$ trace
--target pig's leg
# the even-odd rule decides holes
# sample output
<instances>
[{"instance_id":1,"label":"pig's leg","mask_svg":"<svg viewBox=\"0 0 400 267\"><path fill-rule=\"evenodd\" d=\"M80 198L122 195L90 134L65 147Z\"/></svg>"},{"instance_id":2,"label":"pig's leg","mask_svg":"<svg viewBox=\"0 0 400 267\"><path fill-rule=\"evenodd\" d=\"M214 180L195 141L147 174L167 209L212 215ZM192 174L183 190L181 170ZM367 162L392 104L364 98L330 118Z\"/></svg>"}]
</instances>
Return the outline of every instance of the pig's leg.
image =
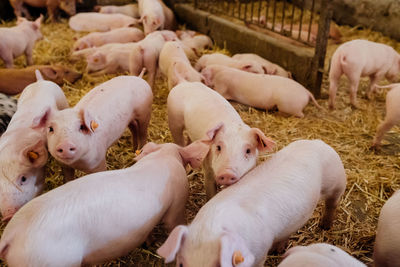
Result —
<instances>
[{"instance_id":1,"label":"pig's leg","mask_svg":"<svg viewBox=\"0 0 400 267\"><path fill-rule=\"evenodd\" d=\"M376 91L377 87L376 86L377 82L378 82L384 78L384 73L375 73L375 74L370 76L370 82L369 89L367 95L368 99L372 99L373 95Z\"/></svg>"},{"instance_id":2,"label":"pig's leg","mask_svg":"<svg viewBox=\"0 0 400 267\"><path fill-rule=\"evenodd\" d=\"M33 51L33 47L29 46L28 46L25 51L26 58L27 62L27 65L33 65L33 61L32 57Z\"/></svg>"},{"instance_id":3,"label":"pig's leg","mask_svg":"<svg viewBox=\"0 0 400 267\"><path fill-rule=\"evenodd\" d=\"M47 4L46 2L47 7L48 15L49 13L49 18L51 22L55 22L56 21L55 17L56 19L58 9L58 5L59 1L57 1L47 0Z\"/></svg>"},{"instance_id":4,"label":"pig's leg","mask_svg":"<svg viewBox=\"0 0 400 267\"><path fill-rule=\"evenodd\" d=\"M1 55L7 69L8 68L12 68L14 67L13 60L13 56L11 51L1 51L0 55Z\"/></svg>"},{"instance_id":5,"label":"pig's leg","mask_svg":"<svg viewBox=\"0 0 400 267\"><path fill-rule=\"evenodd\" d=\"M333 220L335 216L335 212L340 199L341 194L337 193L337 189L336 191L335 189L332 195L327 197L325 201L325 209L323 219L322 218L321 228L326 229L324 230L330 229L333 223Z\"/></svg>"},{"instance_id":6,"label":"pig's leg","mask_svg":"<svg viewBox=\"0 0 400 267\"><path fill-rule=\"evenodd\" d=\"M382 140L385 133L391 129L395 124L393 121L389 121L385 119L385 121L383 122L378 126L376 134L373 142L372 147L376 148L380 146Z\"/></svg>"},{"instance_id":7,"label":"pig's leg","mask_svg":"<svg viewBox=\"0 0 400 267\"><path fill-rule=\"evenodd\" d=\"M359 106L357 100L357 92L359 84L360 75L357 75L357 73L353 73L348 76L350 81L350 86L349 90L350 94L350 102L355 108L359 108Z\"/></svg>"},{"instance_id":8,"label":"pig's leg","mask_svg":"<svg viewBox=\"0 0 400 267\"><path fill-rule=\"evenodd\" d=\"M170 206L163 219L164 224L167 231L170 232L178 225L187 225L185 209L186 200L185 202L185 197L182 197L182 198L174 200L171 206Z\"/></svg>"},{"instance_id":9,"label":"pig's leg","mask_svg":"<svg viewBox=\"0 0 400 267\"><path fill-rule=\"evenodd\" d=\"M138 123L138 133L137 137L138 141L138 148L141 148L146 144L147 140L148 128L150 120L150 116L151 112L148 112L144 111L145 115L141 116L144 118L139 118Z\"/></svg>"},{"instance_id":10,"label":"pig's leg","mask_svg":"<svg viewBox=\"0 0 400 267\"><path fill-rule=\"evenodd\" d=\"M339 59L337 55L334 55L331 61L329 76L330 85L329 88L329 106L330 110L335 108L335 104L337 91L339 80L343 73Z\"/></svg>"},{"instance_id":11,"label":"pig's leg","mask_svg":"<svg viewBox=\"0 0 400 267\"><path fill-rule=\"evenodd\" d=\"M17 17L21 17L23 12L26 18L30 20L31 18L31 17L28 11L23 5L23 0L12 0L14 1L10 1L10 3L14 9L15 16Z\"/></svg>"},{"instance_id":12,"label":"pig's leg","mask_svg":"<svg viewBox=\"0 0 400 267\"><path fill-rule=\"evenodd\" d=\"M133 121L132 120L128 126L131 132L132 136L133 150L136 151L139 147L138 143L139 135L139 128L138 121L134 120Z\"/></svg>"},{"instance_id":13,"label":"pig's leg","mask_svg":"<svg viewBox=\"0 0 400 267\"><path fill-rule=\"evenodd\" d=\"M168 103L168 120L169 128L171 132L173 139L175 143L181 146L185 146L184 134L183 136L184 124L184 120L183 113L180 109L179 111L179 106L174 103L171 103L172 101Z\"/></svg>"},{"instance_id":14,"label":"pig's leg","mask_svg":"<svg viewBox=\"0 0 400 267\"><path fill-rule=\"evenodd\" d=\"M153 88L154 84L155 76L157 68L158 57L156 56L154 52L150 52L148 49L144 51L143 57L144 66L146 67L148 75L147 76L147 80L150 86Z\"/></svg>"},{"instance_id":15,"label":"pig's leg","mask_svg":"<svg viewBox=\"0 0 400 267\"><path fill-rule=\"evenodd\" d=\"M72 168L68 166L62 166L62 170L64 177L64 178L63 182L66 183L70 181L74 180L75 177L74 176L75 170Z\"/></svg>"},{"instance_id":16,"label":"pig's leg","mask_svg":"<svg viewBox=\"0 0 400 267\"><path fill-rule=\"evenodd\" d=\"M213 196L217 194L217 188L215 180L215 176L213 171L209 165L208 163L204 164L204 177L205 183L206 197L207 201L211 199Z\"/></svg>"}]
</instances>

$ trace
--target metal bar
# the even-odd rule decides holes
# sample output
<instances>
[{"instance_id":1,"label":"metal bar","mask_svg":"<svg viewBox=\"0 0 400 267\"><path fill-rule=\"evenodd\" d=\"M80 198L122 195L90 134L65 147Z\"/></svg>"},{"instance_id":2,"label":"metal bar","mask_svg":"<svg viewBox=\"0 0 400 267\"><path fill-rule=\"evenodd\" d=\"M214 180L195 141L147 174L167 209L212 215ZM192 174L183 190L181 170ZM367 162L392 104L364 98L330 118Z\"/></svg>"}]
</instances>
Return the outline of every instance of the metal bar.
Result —
<instances>
[{"instance_id":1,"label":"metal bar","mask_svg":"<svg viewBox=\"0 0 400 267\"><path fill-rule=\"evenodd\" d=\"M246 2L245 2L244 6L245 4L244 11L244 16L243 20L246 21L247 16L247 12L248 6Z\"/></svg>"},{"instance_id":2,"label":"metal bar","mask_svg":"<svg viewBox=\"0 0 400 267\"><path fill-rule=\"evenodd\" d=\"M270 0L267 0L266 5L265 21L265 27L268 28L267 26L268 24L269 8L270 4Z\"/></svg>"},{"instance_id":3,"label":"metal bar","mask_svg":"<svg viewBox=\"0 0 400 267\"><path fill-rule=\"evenodd\" d=\"M311 14L308 30L308 35L307 40L308 44L310 42L311 28L314 14L315 0L312 0Z\"/></svg>"},{"instance_id":4,"label":"metal bar","mask_svg":"<svg viewBox=\"0 0 400 267\"><path fill-rule=\"evenodd\" d=\"M251 0L251 9L250 18L250 22L254 21L253 20L254 6L254 1L256 0Z\"/></svg>"},{"instance_id":5,"label":"metal bar","mask_svg":"<svg viewBox=\"0 0 400 267\"><path fill-rule=\"evenodd\" d=\"M286 0L283 0L283 8L282 13L281 28L281 33L285 32L284 31L284 26L285 14L286 4Z\"/></svg>"},{"instance_id":6,"label":"metal bar","mask_svg":"<svg viewBox=\"0 0 400 267\"><path fill-rule=\"evenodd\" d=\"M273 15L272 27L272 31L276 31L274 30L275 26L276 12L276 8L277 0L274 0Z\"/></svg>"},{"instance_id":7,"label":"metal bar","mask_svg":"<svg viewBox=\"0 0 400 267\"><path fill-rule=\"evenodd\" d=\"M295 5L296 4L292 3L292 12L291 17L290 32L290 36L293 37L292 32L294 20L295 9Z\"/></svg>"},{"instance_id":8,"label":"metal bar","mask_svg":"<svg viewBox=\"0 0 400 267\"><path fill-rule=\"evenodd\" d=\"M261 19L261 14L262 4L261 0L259 0L259 4L258 15L258 25L260 25Z\"/></svg>"},{"instance_id":9,"label":"metal bar","mask_svg":"<svg viewBox=\"0 0 400 267\"><path fill-rule=\"evenodd\" d=\"M305 0L302 0L301 9L300 17L299 26L299 31L297 39L300 40L301 40L301 36L302 24L304 9Z\"/></svg>"}]
</instances>

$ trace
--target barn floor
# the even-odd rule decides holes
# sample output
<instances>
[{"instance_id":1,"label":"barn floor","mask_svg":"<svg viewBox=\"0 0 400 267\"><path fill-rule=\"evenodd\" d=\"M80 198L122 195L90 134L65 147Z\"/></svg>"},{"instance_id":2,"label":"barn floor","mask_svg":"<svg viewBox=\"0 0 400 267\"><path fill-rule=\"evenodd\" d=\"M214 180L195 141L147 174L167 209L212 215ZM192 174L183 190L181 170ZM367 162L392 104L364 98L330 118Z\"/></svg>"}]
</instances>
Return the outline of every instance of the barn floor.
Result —
<instances>
[{"instance_id":1,"label":"barn floor","mask_svg":"<svg viewBox=\"0 0 400 267\"><path fill-rule=\"evenodd\" d=\"M310 103L305 110L305 117L301 119L291 117L287 118L276 113L259 110L238 104L233 104L247 124L253 127L257 127L276 141L279 149L298 139L321 139L333 147L342 158L348 178L348 185L337 212L337 218L332 228L328 231L321 230L318 226L321 216L321 205L307 224L291 237L289 246L302 245L318 242L326 242L339 246L365 263L370 263L372 254L376 226L380 210L385 201L396 190L400 188L400 132L396 127L386 135L382 150L377 153L369 150L378 123L383 119L385 92L376 96L375 100L370 101L366 99L365 92L368 82L362 81L358 95L362 109L354 110L349 105L349 99L346 89L347 81L343 78L338 95L336 112L328 112L327 93L328 84L325 80L322 93L323 98L317 101L327 110L321 111ZM67 20L63 20L60 24L43 24L42 31L45 38L37 43L33 60L37 64L64 64L84 73L84 62L73 62L69 60L69 53L72 46L74 36L81 36L68 28ZM165 79L157 78L154 94L153 112L149 132L149 141L160 143L172 141L167 123L166 102L168 91ZM163 261L155 252L166 238L166 232L159 226L154 232L153 241L132 252L126 256L100 266L163 266ZM134 153L129 132L127 130L123 137L109 149L107 156L108 169L119 169L133 165ZM198 210L205 202L202 171L191 171L189 175L190 187L190 198L187 204L188 222L192 220ZM67 84L62 87L71 105L76 104L83 95L98 84L116 76L93 77L85 73L82 79L74 84ZM387 43L399 50L400 44L378 33L346 27L339 27L344 36L343 41L360 38ZM62 184L61 166L51 158L47 166L46 191ZM274 254L269 257L265 266L276 266L281 260L280 255ZM16 62L18 67L23 67L26 59L22 55ZM328 47L328 53L330 56L338 45ZM267 160L270 155L263 155L260 160ZM3 223L0 227L1 233L5 226ZM2 262L0 266L6 266Z\"/></svg>"}]
</instances>

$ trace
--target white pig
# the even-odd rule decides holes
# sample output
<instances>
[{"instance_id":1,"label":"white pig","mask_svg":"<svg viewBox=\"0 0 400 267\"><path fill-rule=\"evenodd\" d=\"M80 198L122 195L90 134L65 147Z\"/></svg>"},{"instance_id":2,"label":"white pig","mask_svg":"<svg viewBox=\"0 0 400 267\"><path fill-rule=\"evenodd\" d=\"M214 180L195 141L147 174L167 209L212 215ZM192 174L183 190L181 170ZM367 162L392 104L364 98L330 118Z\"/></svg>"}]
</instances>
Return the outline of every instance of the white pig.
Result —
<instances>
[{"instance_id":1,"label":"white pig","mask_svg":"<svg viewBox=\"0 0 400 267\"><path fill-rule=\"evenodd\" d=\"M94 9L100 13L106 13L110 14L115 13L123 14L134 18L140 18L140 16L138 8L138 4L129 4L125 5L119 6L114 5L100 6L95 6Z\"/></svg>"},{"instance_id":2,"label":"white pig","mask_svg":"<svg viewBox=\"0 0 400 267\"><path fill-rule=\"evenodd\" d=\"M143 79L133 76L118 76L95 87L88 93L72 108L52 113L47 124L48 128L47 135L49 151L57 160L71 168L63 167L65 182L73 179L75 168L88 173L106 170L106 151L123 133L128 125L133 137L133 146L134 150L143 146L147 138L147 130L150 118L153 95L150 87Z\"/></svg>"},{"instance_id":3,"label":"white pig","mask_svg":"<svg viewBox=\"0 0 400 267\"><path fill-rule=\"evenodd\" d=\"M45 124L50 111L67 108L68 103L61 88L53 82L43 80L38 70L36 76L38 80L25 88L19 98L16 112L13 116L7 129L0 139L0 210L4 220L11 218L16 211L26 203L42 192L44 183L44 166L47 162L48 154L46 147L46 129Z\"/></svg>"},{"instance_id":4,"label":"white pig","mask_svg":"<svg viewBox=\"0 0 400 267\"><path fill-rule=\"evenodd\" d=\"M173 230L167 240L158 250L158 254L165 258L166 264L177 259L177 266L186 267L205 266L238 266L242 267L263 266L268 253L272 246L287 241L291 234L301 228L311 216L320 199L325 199L325 213L322 220L322 227L329 228L332 224L337 206L346 186L346 177L344 168L339 156L330 146L319 140L300 140L290 144L278 152L269 159L256 167L235 184L223 190L203 206L189 226L180 225Z\"/></svg>"},{"instance_id":5,"label":"white pig","mask_svg":"<svg viewBox=\"0 0 400 267\"><path fill-rule=\"evenodd\" d=\"M393 84L386 86L377 86L377 88L391 88L391 90L387 93L386 98L386 115L384 121L378 126L377 130L372 146L374 148L379 148L382 140L385 133L391 129L394 125L398 125L400 122L400 105L399 107L400 99L400 83Z\"/></svg>"},{"instance_id":6,"label":"white pig","mask_svg":"<svg viewBox=\"0 0 400 267\"><path fill-rule=\"evenodd\" d=\"M271 151L275 144L271 139L267 138L261 130L257 128L251 128L243 122L241 118L232 105L219 94L201 83L197 82L183 82L173 88L169 94L167 102L169 127L171 131L174 142L180 145L184 144L183 130L186 129L191 141L203 139L207 137L212 141L210 152L204 162L206 195L208 199L216 194L216 184L228 186L236 182L246 173L256 165L256 160L259 152Z\"/></svg>"},{"instance_id":7,"label":"white pig","mask_svg":"<svg viewBox=\"0 0 400 267\"><path fill-rule=\"evenodd\" d=\"M76 14L69 19L69 24L70 28L76 31L99 31L103 32L118 28L138 25L139 20L122 14L106 14L94 12L84 12Z\"/></svg>"},{"instance_id":8,"label":"white pig","mask_svg":"<svg viewBox=\"0 0 400 267\"><path fill-rule=\"evenodd\" d=\"M206 85L214 89L224 97L229 100L234 100L247 105L268 110L276 106L280 112L286 113L300 118L304 117L303 110L311 99L318 108L322 108L316 101L312 93L297 82L291 79L275 75L259 74L252 73L221 65L210 65L205 68L201 72L205 80Z\"/></svg>"},{"instance_id":9,"label":"white pig","mask_svg":"<svg viewBox=\"0 0 400 267\"><path fill-rule=\"evenodd\" d=\"M284 254L284 260L277 266L282 267L302 267L306 266L319 267L366 267L366 265L361 262L350 255L341 249L335 246L329 244L323 243L319 243L306 246L297 246L290 249Z\"/></svg>"},{"instance_id":10,"label":"white pig","mask_svg":"<svg viewBox=\"0 0 400 267\"><path fill-rule=\"evenodd\" d=\"M146 35L157 30L162 30L166 28L164 28L165 20L165 16L162 4L157 0L138 0L139 10L139 11L141 18L140 18L143 24L143 27L145 35Z\"/></svg>"},{"instance_id":11,"label":"white pig","mask_svg":"<svg viewBox=\"0 0 400 267\"><path fill-rule=\"evenodd\" d=\"M280 66L269 61L263 58L256 54L246 53L244 54L236 54L232 57L233 59L242 60L253 61L257 62L262 65L265 74L276 75L281 76L287 78L292 78L292 77L291 73L287 71Z\"/></svg>"},{"instance_id":12,"label":"white pig","mask_svg":"<svg viewBox=\"0 0 400 267\"><path fill-rule=\"evenodd\" d=\"M89 175L61 186L31 201L18 212L6 227L0 241L0 257L6 261L10 267L17 266L72 266L93 265L125 255L144 242L154 227L161 221L165 223L166 229L170 231L177 225L185 222L185 206L188 194L188 184L184 166L189 163L194 167L199 166L209 149L209 145L200 141L183 148L173 144L165 144L159 145L152 143L147 144L143 149L143 155L138 156L139 161L132 167L120 170L108 171Z\"/></svg>"},{"instance_id":13,"label":"white pig","mask_svg":"<svg viewBox=\"0 0 400 267\"><path fill-rule=\"evenodd\" d=\"M24 18L19 17L17 21L17 26L11 27L10 28L2 27L0 29L0 57L4 62L7 68L11 68L14 66L13 61L14 59L24 53L26 57L27 64L32 66L33 62L32 57L33 49L37 40L42 39L42 34L40 30L41 22L43 17L42 15L33 22L29 21Z\"/></svg>"},{"instance_id":14,"label":"white pig","mask_svg":"<svg viewBox=\"0 0 400 267\"><path fill-rule=\"evenodd\" d=\"M385 77L392 82L396 80L400 70L400 55L390 46L365 40L353 40L343 44L338 47L332 56L329 75L330 86L329 91L329 105L331 109L335 108L335 102L336 94L340 77L344 74L348 77L350 84L349 93L350 91L350 102L354 107L358 107L357 98L357 93L360 77L368 76L370 79L370 86L368 92L368 97L371 98L376 88L376 84Z\"/></svg>"},{"instance_id":15,"label":"white pig","mask_svg":"<svg viewBox=\"0 0 400 267\"><path fill-rule=\"evenodd\" d=\"M124 28L119 28L106 32L94 32L87 35L79 39L74 43L73 50L75 51L93 47L98 47L110 43L123 43L136 42L141 40L145 37L143 32L139 29L130 27L122 27Z\"/></svg>"},{"instance_id":16,"label":"white pig","mask_svg":"<svg viewBox=\"0 0 400 267\"><path fill-rule=\"evenodd\" d=\"M193 68L189 60L186 55L183 47L180 42L174 41L170 41L165 43L160 53L159 62L159 66L161 73L168 77L168 87L170 90L179 82L176 77L177 73L187 81L196 82L196 81L200 82L204 79L201 74Z\"/></svg>"},{"instance_id":17,"label":"white pig","mask_svg":"<svg viewBox=\"0 0 400 267\"><path fill-rule=\"evenodd\" d=\"M214 53L212 54L208 54L204 55L196 62L195 67L196 71L201 71L201 70L209 65L215 64L227 66L245 71L250 72L262 74L264 73L264 70L260 64L255 61L250 61L242 60L240 61L236 59L234 59L226 55L219 53Z\"/></svg>"},{"instance_id":18,"label":"white pig","mask_svg":"<svg viewBox=\"0 0 400 267\"><path fill-rule=\"evenodd\" d=\"M400 196L400 191L397 191L389 198L382 208L380 214L378 223L376 236L373 255L374 262L374 266L379 267L393 267L400 266Z\"/></svg>"}]
</instances>

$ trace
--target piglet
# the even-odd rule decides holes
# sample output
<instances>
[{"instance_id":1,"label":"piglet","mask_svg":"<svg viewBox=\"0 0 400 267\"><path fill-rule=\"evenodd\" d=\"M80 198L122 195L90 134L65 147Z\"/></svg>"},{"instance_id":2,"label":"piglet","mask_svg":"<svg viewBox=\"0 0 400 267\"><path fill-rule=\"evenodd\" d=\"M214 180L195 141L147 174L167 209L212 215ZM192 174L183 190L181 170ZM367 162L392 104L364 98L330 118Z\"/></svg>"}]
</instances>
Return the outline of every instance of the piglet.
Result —
<instances>
[{"instance_id":1,"label":"piglet","mask_svg":"<svg viewBox=\"0 0 400 267\"><path fill-rule=\"evenodd\" d=\"M189 59L196 59L201 56L202 52L206 49L210 49L213 47L213 43L210 37L206 35L200 34L196 32L188 30L184 30L186 31L176 31L177 34L181 41L184 46L185 52ZM194 56L191 55L193 54Z\"/></svg>"},{"instance_id":2,"label":"piglet","mask_svg":"<svg viewBox=\"0 0 400 267\"><path fill-rule=\"evenodd\" d=\"M47 124L48 128L47 135L49 151L58 161L71 168L63 167L65 182L74 178L74 168L89 173L106 170L106 151L123 133L128 125L133 135L133 149L141 148L146 143L148 126L150 118L153 95L150 87L143 79L133 76L118 76L94 88L81 99L74 107L50 114L50 118Z\"/></svg>"},{"instance_id":3,"label":"piglet","mask_svg":"<svg viewBox=\"0 0 400 267\"><path fill-rule=\"evenodd\" d=\"M99 31L103 32L118 28L138 25L139 21L137 19L121 14L107 14L92 12L83 12L73 16L69 20L69 24L70 28L76 31Z\"/></svg>"},{"instance_id":4,"label":"piglet","mask_svg":"<svg viewBox=\"0 0 400 267\"><path fill-rule=\"evenodd\" d=\"M44 169L48 156L46 145L46 129L45 125L48 118L48 111L54 111L68 107L68 103L61 88L56 84L52 82L44 80L37 70L37 75L38 81L33 83L25 88L19 98L16 112L13 116L7 129L0 139L0 163L1 167L0 176L0 210L4 220L11 218L16 211L26 203L42 192L44 183Z\"/></svg>"},{"instance_id":5,"label":"piglet","mask_svg":"<svg viewBox=\"0 0 400 267\"><path fill-rule=\"evenodd\" d=\"M234 59L241 60L254 61L259 63L263 67L264 71L265 74L276 75L281 76L287 78L292 78L292 77L291 73L287 71L280 66L269 61L263 58L256 54L246 53L248 54L235 54L235 55L231 57Z\"/></svg>"},{"instance_id":6,"label":"piglet","mask_svg":"<svg viewBox=\"0 0 400 267\"><path fill-rule=\"evenodd\" d=\"M240 61L236 59L234 59L226 55L219 53L215 53L211 54L208 54L204 55L197 61L195 65L195 70L200 71L204 68L210 65L215 64L226 66L227 66L245 71L249 72L258 73L264 73L264 70L260 64L255 61L251 60L252 61L242 60Z\"/></svg>"},{"instance_id":7,"label":"piglet","mask_svg":"<svg viewBox=\"0 0 400 267\"><path fill-rule=\"evenodd\" d=\"M157 0L138 0L139 10L139 11L143 25L143 27L145 35L146 35L157 30L163 30L164 28L165 20L165 16L164 12L163 7L159 1Z\"/></svg>"},{"instance_id":8,"label":"piglet","mask_svg":"<svg viewBox=\"0 0 400 267\"><path fill-rule=\"evenodd\" d=\"M310 92L300 84L294 80L275 75L259 74L251 73L220 65L210 65L201 72L207 85L214 89L224 97L229 100L234 100L247 105L268 110L276 106L280 112L286 113L300 118L304 117L303 110L311 99L318 108L322 108L316 101L311 92Z\"/></svg>"},{"instance_id":9,"label":"piglet","mask_svg":"<svg viewBox=\"0 0 400 267\"><path fill-rule=\"evenodd\" d=\"M0 91L6 94L13 95L21 93L24 88L30 84L36 82L35 70L39 70L45 79L57 83L55 84L62 85L66 81L70 83L74 83L74 82L82 77L83 75L67 67L60 65L34 65L21 69L0 69Z\"/></svg>"},{"instance_id":10,"label":"piglet","mask_svg":"<svg viewBox=\"0 0 400 267\"><path fill-rule=\"evenodd\" d=\"M271 151L275 144L271 139L267 138L261 130L257 128L251 128L243 122L240 116L228 101L224 99L221 95L199 82L182 82L171 90L168 96L167 103L169 128L170 128L174 142L180 145L184 144L183 130L186 129L190 139L193 141L208 138L211 142L211 147L210 152L204 162L206 195L208 199L216 194L216 184L227 186L235 183L246 173L256 165L256 160L259 152Z\"/></svg>"},{"instance_id":11,"label":"piglet","mask_svg":"<svg viewBox=\"0 0 400 267\"><path fill-rule=\"evenodd\" d=\"M114 5L100 6L96 6L95 5L94 10L100 13L112 14L115 13L123 14L134 18L140 18L139 10L138 8L138 4L129 4L125 5L119 6Z\"/></svg>"},{"instance_id":12,"label":"piglet","mask_svg":"<svg viewBox=\"0 0 400 267\"><path fill-rule=\"evenodd\" d=\"M189 226L180 225L173 230L166 241L156 252L164 258L166 263L172 262L176 258L176 266L188 267L193 266L239 266L243 267L258 266L263 266L268 252L272 246L286 241L292 233L301 228L312 215L319 199L325 199L325 213L321 223L324 228L329 228L332 224L337 206L346 186L346 176L344 168L339 156L330 146L319 140L300 140L290 144L275 154L268 160L256 167L235 184L223 190L203 206Z\"/></svg>"},{"instance_id":13,"label":"piglet","mask_svg":"<svg viewBox=\"0 0 400 267\"><path fill-rule=\"evenodd\" d=\"M160 53L159 61L159 65L161 73L168 77L168 88L171 90L174 86L178 84L180 78L177 78L177 76L181 76L183 80L194 82L198 81L199 82L203 81L202 75L193 68L189 60L186 55L183 47L180 42L175 41L171 41L165 43Z\"/></svg>"},{"instance_id":14,"label":"piglet","mask_svg":"<svg viewBox=\"0 0 400 267\"><path fill-rule=\"evenodd\" d=\"M374 266L379 267L391 267L400 266L400 220L400 191L397 191L389 198L382 208L379 217L375 242L373 256L374 262Z\"/></svg>"},{"instance_id":15,"label":"piglet","mask_svg":"<svg viewBox=\"0 0 400 267\"><path fill-rule=\"evenodd\" d=\"M76 51L88 48L101 46L105 44L112 43L123 43L136 42L141 40L145 37L143 32L139 29L130 27L122 27L124 28L119 28L106 32L94 32L87 35L79 39L74 43L73 50Z\"/></svg>"},{"instance_id":16,"label":"piglet","mask_svg":"<svg viewBox=\"0 0 400 267\"><path fill-rule=\"evenodd\" d=\"M388 131L394 126L400 124L400 105L399 107L400 99L400 83L393 84L386 86L375 86L378 88L391 88L391 90L387 93L386 98L386 115L384 121L378 126L377 131L375 137L373 141L372 148L379 148L381 144L384 134Z\"/></svg>"},{"instance_id":17,"label":"piglet","mask_svg":"<svg viewBox=\"0 0 400 267\"><path fill-rule=\"evenodd\" d=\"M27 9L23 4L27 4L36 8L47 8L48 16L53 23L56 19L59 9L61 9L71 16L76 14L76 0L10 0L10 5L14 8L14 12L16 17L21 17L22 13L26 18L30 19L31 17ZM78 0L78 2L82 2L84 0Z\"/></svg>"},{"instance_id":18,"label":"piglet","mask_svg":"<svg viewBox=\"0 0 400 267\"><path fill-rule=\"evenodd\" d=\"M297 246L290 249L284 254L284 260L277 267L301 267L305 266L322 267L366 267L366 265L356 259L341 249L335 246L329 244L323 243L319 243L306 246Z\"/></svg>"},{"instance_id":19,"label":"piglet","mask_svg":"<svg viewBox=\"0 0 400 267\"><path fill-rule=\"evenodd\" d=\"M10 121L17 109L17 103L16 99L13 98L4 94L0 93L0 136L5 132Z\"/></svg>"},{"instance_id":20,"label":"piglet","mask_svg":"<svg viewBox=\"0 0 400 267\"><path fill-rule=\"evenodd\" d=\"M8 28L4 27L0 28L0 57L4 62L7 68L13 68L13 59L25 53L27 64L32 66L33 62L32 57L33 49L37 40L42 39L42 34L40 30L41 22L43 17L42 15L33 22L29 21L24 18L19 17L17 21L17 26L12 27Z\"/></svg>"},{"instance_id":21,"label":"piglet","mask_svg":"<svg viewBox=\"0 0 400 267\"><path fill-rule=\"evenodd\" d=\"M357 98L357 93L360 77L368 76L370 79L370 84L368 92L368 98L371 98L376 89L376 84L385 77L389 80L393 82L397 80L397 76L400 71L400 55L390 46L365 40L353 40L343 44L338 47L331 58L331 62L329 76L330 85L329 90L329 105L331 109L335 109L335 102L336 94L340 77L344 74L348 77L350 84L350 102L354 107L358 107Z\"/></svg>"},{"instance_id":22,"label":"piglet","mask_svg":"<svg viewBox=\"0 0 400 267\"><path fill-rule=\"evenodd\" d=\"M198 167L210 148L206 142L199 141L183 148L171 143L161 145L149 143L144 146L142 154L137 157L138 162L131 167L125 169L102 172L89 175L61 186L31 201L16 214L6 227L0 241L0 257L5 260L10 267L17 266L71 266L94 265L125 255L144 242L154 227L160 222L164 222L169 232L178 224L185 223L185 206L188 195L188 183L184 166L188 163L194 167Z\"/></svg>"}]
</instances>

